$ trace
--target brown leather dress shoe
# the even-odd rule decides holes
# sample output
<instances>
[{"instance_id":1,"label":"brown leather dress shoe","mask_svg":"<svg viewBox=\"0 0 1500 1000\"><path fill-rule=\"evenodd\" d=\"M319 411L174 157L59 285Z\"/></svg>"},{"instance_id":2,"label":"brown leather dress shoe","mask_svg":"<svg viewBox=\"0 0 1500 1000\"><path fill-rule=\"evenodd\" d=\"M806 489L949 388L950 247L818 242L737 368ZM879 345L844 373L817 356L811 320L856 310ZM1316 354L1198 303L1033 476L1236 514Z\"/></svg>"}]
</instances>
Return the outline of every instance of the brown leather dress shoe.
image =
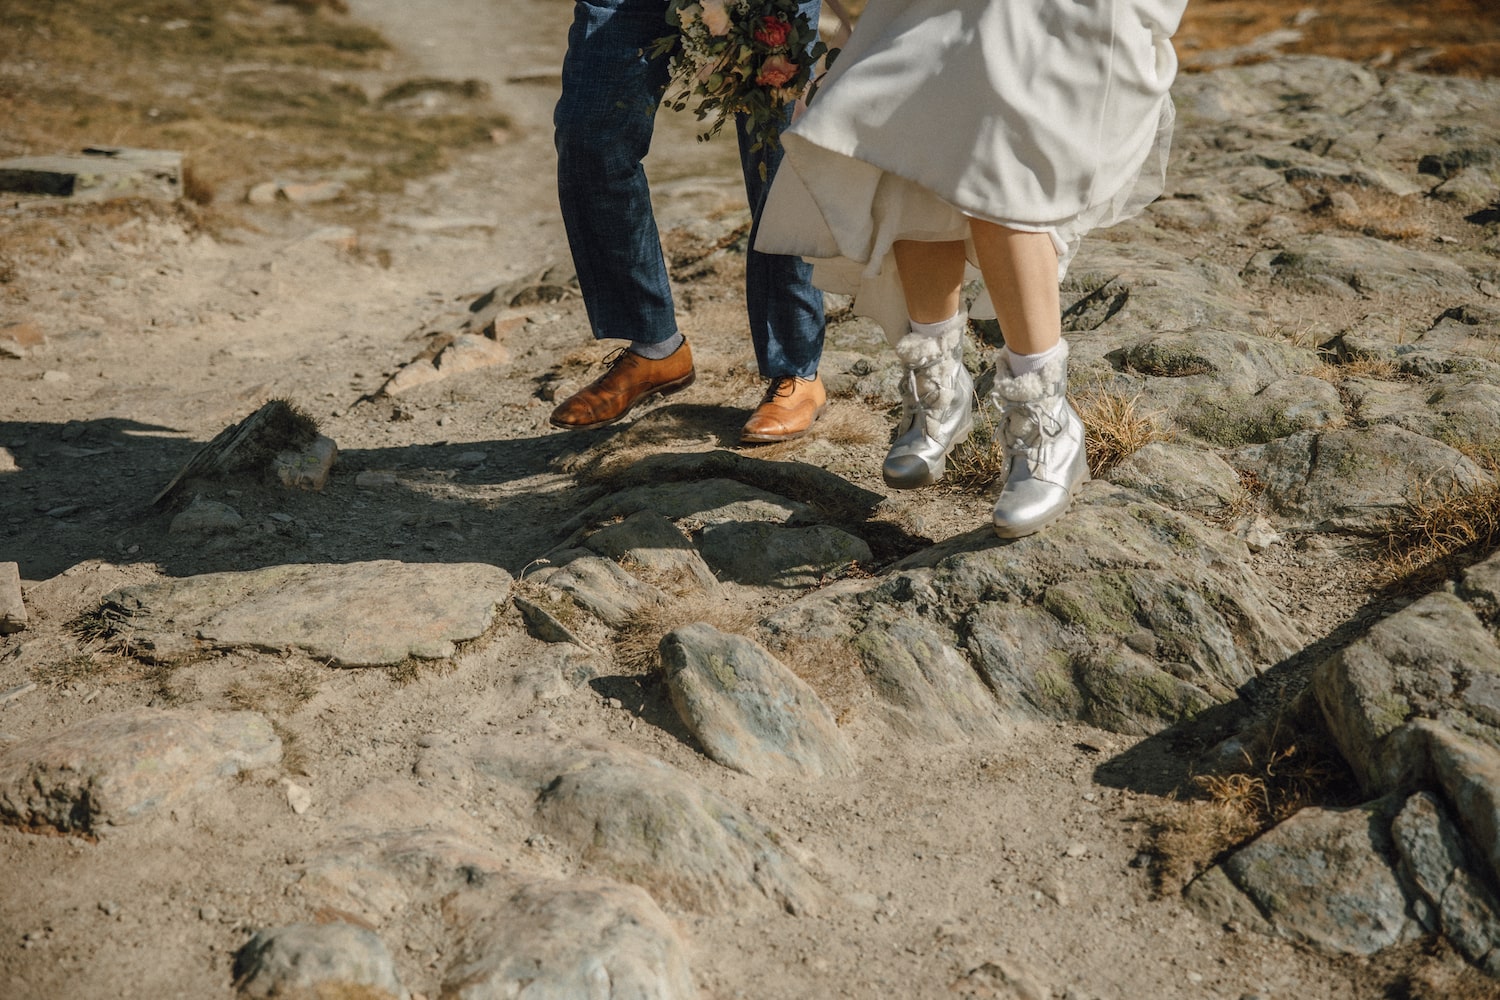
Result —
<instances>
[{"instance_id":1,"label":"brown leather dress shoe","mask_svg":"<svg viewBox=\"0 0 1500 1000\"><path fill-rule=\"evenodd\" d=\"M826 391L819 377L815 374L812 379L789 377L773 378L762 400L744 427L742 437L743 443L765 443L789 440L803 436L826 408Z\"/></svg>"},{"instance_id":2,"label":"brown leather dress shoe","mask_svg":"<svg viewBox=\"0 0 1500 1000\"><path fill-rule=\"evenodd\" d=\"M582 429L608 424L624 416L637 402L653 394L668 395L688 387L696 378L690 349L685 339L681 346L667 358L659 360L648 359L623 348L608 359L609 369L600 377L559 404L549 418L551 425L568 429Z\"/></svg>"}]
</instances>

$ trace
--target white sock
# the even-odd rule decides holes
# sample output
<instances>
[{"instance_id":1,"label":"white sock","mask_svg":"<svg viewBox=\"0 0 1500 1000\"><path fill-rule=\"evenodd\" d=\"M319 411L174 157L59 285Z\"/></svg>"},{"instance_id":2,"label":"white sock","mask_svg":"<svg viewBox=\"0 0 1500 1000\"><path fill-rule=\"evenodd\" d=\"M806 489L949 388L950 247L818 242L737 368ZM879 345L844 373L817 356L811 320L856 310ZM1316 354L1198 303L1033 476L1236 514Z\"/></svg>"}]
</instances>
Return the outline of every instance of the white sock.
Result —
<instances>
[{"instance_id":1,"label":"white sock","mask_svg":"<svg viewBox=\"0 0 1500 1000\"><path fill-rule=\"evenodd\" d=\"M649 343L634 341L629 345L629 350L633 353L651 360L662 360L672 355L682 344L685 338L679 331L665 340L659 342Z\"/></svg>"},{"instance_id":2,"label":"white sock","mask_svg":"<svg viewBox=\"0 0 1500 1000\"><path fill-rule=\"evenodd\" d=\"M1038 371L1065 351L1065 342L1060 340L1051 349L1035 354L1027 355L1006 351L1008 366L1013 377L1020 377Z\"/></svg>"},{"instance_id":3,"label":"white sock","mask_svg":"<svg viewBox=\"0 0 1500 1000\"><path fill-rule=\"evenodd\" d=\"M910 321L910 328L912 333L918 336L937 339L957 328L960 332L967 324L967 316L961 308L955 315L945 320L934 323L919 323L915 321Z\"/></svg>"}]
</instances>

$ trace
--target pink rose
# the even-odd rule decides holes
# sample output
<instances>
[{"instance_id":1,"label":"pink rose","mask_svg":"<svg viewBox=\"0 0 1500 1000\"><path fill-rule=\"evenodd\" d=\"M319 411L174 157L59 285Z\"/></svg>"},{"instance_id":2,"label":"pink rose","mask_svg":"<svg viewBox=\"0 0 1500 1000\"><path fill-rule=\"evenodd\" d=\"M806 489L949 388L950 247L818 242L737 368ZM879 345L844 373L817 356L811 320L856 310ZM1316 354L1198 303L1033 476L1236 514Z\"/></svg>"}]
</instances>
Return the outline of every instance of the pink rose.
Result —
<instances>
[{"instance_id":1,"label":"pink rose","mask_svg":"<svg viewBox=\"0 0 1500 1000\"><path fill-rule=\"evenodd\" d=\"M754 38L761 43L773 48L785 45L792 26L781 16L768 16L763 18L754 33Z\"/></svg>"},{"instance_id":2,"label":"pink rose","mask_svg":"<svg viewBox=\"0 0 1500 1000\"><path fill-rule=\"evenodd\" d=\"M759 85L773 87L782 87L795 77L799 70L799 66L781 54L773 54L763 62L755 81Z\"/></svg>"}]
</instances>

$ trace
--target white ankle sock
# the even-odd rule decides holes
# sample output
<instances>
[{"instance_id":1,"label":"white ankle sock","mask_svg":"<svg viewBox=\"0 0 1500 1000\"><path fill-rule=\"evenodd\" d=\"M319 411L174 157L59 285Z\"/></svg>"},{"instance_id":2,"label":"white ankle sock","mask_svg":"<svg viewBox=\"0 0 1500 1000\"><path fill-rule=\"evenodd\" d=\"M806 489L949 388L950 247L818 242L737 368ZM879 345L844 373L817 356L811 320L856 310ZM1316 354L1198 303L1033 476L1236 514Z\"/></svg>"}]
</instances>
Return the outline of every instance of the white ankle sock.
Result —
<instances>
[{"instance_id":1,"label":"white ankle sock","mask_svg":"<svg viewBox=\"0 0 1500 1000\"><path fill-rule=\"evenodd\" d=\"M634 341L629 345L629 350L633 353L651 360L662 360L675 353L686 338L679 331L664 341L650 343Z\"/></svg>"},{"instance_id":2,"label":"white ankle sock","mask_svg":"<svg viewBox=\"0 0 1500 1000\"><path fill-rule=\"evenodd\" d=\"M915 321L910 322L911 333L921 337L938 338L956 328L960 331L967 325L967 316L961 308L955 315L945 320L934 323L919 323Z\"/></svg>"},{"instance_id":3,"label":"white ankle sock","mask_svg":"<svg viewBox=\"0 0 1500 1000\"><path fill-rule=\"evenodd\" d=\"M1020 377L1038 371L1049 362L1058 357L1065 349L1065 343L1060 340L1057 344L1045 351L1029 355L1006 352L1008 366L1013 377Z\"/></svg>"}]
</instances>

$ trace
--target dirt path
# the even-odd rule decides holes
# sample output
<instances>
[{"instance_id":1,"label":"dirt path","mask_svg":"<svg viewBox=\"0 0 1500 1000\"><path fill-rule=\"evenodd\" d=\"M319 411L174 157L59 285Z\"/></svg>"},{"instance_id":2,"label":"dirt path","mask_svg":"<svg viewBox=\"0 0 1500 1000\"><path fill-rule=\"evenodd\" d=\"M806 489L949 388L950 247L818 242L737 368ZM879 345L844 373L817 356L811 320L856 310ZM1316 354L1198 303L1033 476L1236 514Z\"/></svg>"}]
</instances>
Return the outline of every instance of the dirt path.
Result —
<instances>
[{"instance_id":1,"label":"dirt path","mask_svg":"<svg viewBox=\"0 0 1500 1000\"><path fill-rule=\"evenodd\" d=\"M576 299L535 308L507 366L398 401L359 402L422 348L430 331L453 328L477 294L568 259L556 206L549 120L570 8L556 0L351 0L354 14L381 29L400 50L391 75L481 79L517 127L503 142L459 156L447 171L350 207L349 231L289 211L230 239L192 241L163 221L129 221L79 246L32 308L54 333L50 353L17 363L4 426L27 468L11 480L11 540L27 580L46 580L84 563L73 590L57 585L42 625L54 629L114 583L285 563L387 559L490 562L518 575L559 540L559 525L592 495L561 468L565 452L612 445L609 435L560 435L548 429L546 387L597 357ZM1017 724L1004 743L931 749L859 720L848 729L863 771L852 781L800 786L757 782L715 765L668 728L645 725L611 693L637 692L666 718L664 696L610 664L600 682L534 702L516 696L507 672L538 645L515 631L484 654L401 687L380 671L338 671L308 661L291 664L317 688L307 703L285 707L273 687L289 666L273 655L242 652L174 673L108 680L82 675L29 695L0 716L6 734L24 739L101 710L152 704L235 705L235 689L266 688L257 705L286 728L317 803L306 823L290 818L281 786L247 788L232 809L153 835L96 844L0 829L0 863L28 889L0 903L0 970L53 996L231 996L227 957L255 928L304 919L291 871L332 836L344 797L391 775L406 776L434 731L460 744L484 734L549 732L609 738L660 757L773 825L835 892L822 914L675 912L705 1000L972 996L1112 1000L1371 997L1380 971L1209 922L1156 890L1142 854L1165 793L1185 777L1174 747L1069 724ZM410 489L267 497L233 491L219 497L265 530L253 544L193 545L144 505L198 445L272 394L305 404L341 448L341 474L400 468ZM744 212L730 143L696 144L690 119L663 125L650 162L664 229L732 230ZM685 409L708 444L727 444L757 391L732 282L698 288L685 315L708 375ZM866 455L870 486L887 429L884 416L845 398L834 409L853 440L761 454L813 463L832 453ZM410 988L437 996L436 917L418 913L386 930ZM984 499L947 493L891 503L894 513L941 539L983 524Z\"/></svg>"}]
</instances>

